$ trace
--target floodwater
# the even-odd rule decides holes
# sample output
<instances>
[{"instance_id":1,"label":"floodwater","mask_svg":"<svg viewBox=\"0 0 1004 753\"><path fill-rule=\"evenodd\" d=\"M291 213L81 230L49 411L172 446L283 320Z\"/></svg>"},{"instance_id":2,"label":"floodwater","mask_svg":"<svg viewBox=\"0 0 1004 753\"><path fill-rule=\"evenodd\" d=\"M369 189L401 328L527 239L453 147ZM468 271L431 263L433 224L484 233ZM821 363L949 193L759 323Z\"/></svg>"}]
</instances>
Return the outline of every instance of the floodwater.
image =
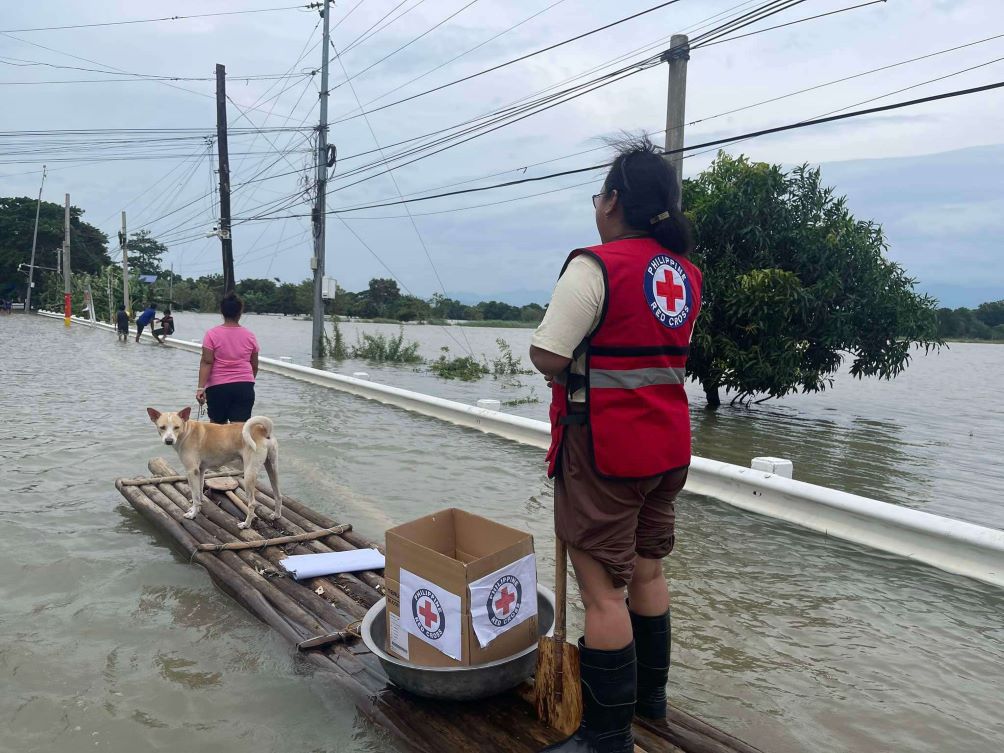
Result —
<instances>
[{"instance_id":1,"label":"floodwater","mask_svg":"<svg viewBox=\"0 0 1004 753\"><path fill-rule=\"evenodd\" d=\"M146 344L118 344L113 335L40 317L0 317L0 517L5 535L0 566L0 751L166 750L263 751L379 751L388 747L381 733L355 714L334 683L296 658L290 647L225 597L122 500L112 486L115 477L143 474L148 457L165 453L143 408L174 409L192 402L197 364L192 353ZM771 753L872 751L998 753L1004 746L1004 591L686 494L679 501L678 548L666 563L674 594L674 661L670 690L674 702ZM1003 417L996 394L1004 362L1004 347L959 344L936 356L922 357L895 383L839 381L832 392L709 416L694 408L696 452L746 465L751 455L772 454L794 459L797 477L988 525L1004 527L1000 502ZM535 533L543 582L552 569L551 498L540 451L308 384L262 373L256 411L276 419L286 491L374 538L390 525L447 505L459 505ZM540 380L524 376L522 387L486 379L475 385L443 381L414 369L345 363L330 368L465 401L544 395ZM444 346L494 355L494 338L502 336L522 355L530 338L528 331L406 327L431 358ZM247 317L267 354L307 363L309 323L275 317ZM179 337L198 339L214 317L181 314ZM543 402L512 408L523 415L543 417ZM358 329L396 331L380 325L342 325L350 341ZM573 632L582 614L572 608Z\"/></svg>"}]
</instances>

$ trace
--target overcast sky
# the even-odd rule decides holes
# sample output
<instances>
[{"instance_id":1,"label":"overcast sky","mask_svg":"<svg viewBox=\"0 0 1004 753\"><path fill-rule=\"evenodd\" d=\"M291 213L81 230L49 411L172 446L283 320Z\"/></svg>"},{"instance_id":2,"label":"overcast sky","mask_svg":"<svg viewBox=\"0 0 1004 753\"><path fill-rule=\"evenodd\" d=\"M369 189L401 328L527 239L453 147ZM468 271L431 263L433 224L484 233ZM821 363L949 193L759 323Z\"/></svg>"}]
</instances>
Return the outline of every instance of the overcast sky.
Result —
<instances>
[{"instance_id":1,"label":"overcast sky","mask_svg":"<svg viewBox=\"0 0 1004 753\"><path fill-rule=\"evenodd\" d=\"M316 125L319 76L239 82L238 76L308 72L320 67L318 12L289 9L272 12L66 30L6 31L0 37L0 130L190 128L215 134L214 64L227 65L230 95L247 115L228 105L231 128ZM1004 296L1004 265L998 263L1003 228L1004 94L999 91L748 141L727 149L774 162L823 164L825 179L848 197L854 213L887 226L893 257L948 305L969 305ZM677 31L701 32L715 13L757 5L736 0L684 0L639 19L454 87L371 114L368 124L359 118L332 126L330 138L340 152L328 208L366 204L466 180L462 189L604 162L598 138L622 130L664 129L667 66L661 65L393 173L352 186L342 174L379 156L350 157L465 121L626 55L632 62ZM717 118L720 113L909 58L1004 34L1004 5L998 0L893 0L695 51L688 68L688 144L814 117L1004 57L1004 37ZM327 250L328 270L345 288L358 289L389 268L405 288L425 297L441 290L433 265L449 295L544 300L568 250L597 240L589 198L601 180L598 172L411 205L417 231L399 206L330 218ZM331 121L358 112L357 96L369 109L456 79L656 5L656 0L406 0L392 16L407 14L331 62ZM211 164L198 130L163 159L163 145L121 144L104 153L61 148L47 136L26 153L24 139L0 141L0 194L36 196L43 161L50 167L43 198L61 203L67 191L88 220L114 237L124 208L131 228L147 227L171 247L166 261L187 277L220 271L219 241L205 236L215 224ZM281 0L172 0L156 3L42 1L4 4L0 31L282 6ZM284 219L236 224L233 235L238 278L268 276L296 282L310 275L309 221L302 201L278 212ZM251 133L230 139L232 183L302 170L307 164L310 133ZM332 10L334 48L347 49L401 0L344 0ZM234 188L233 215L239 220L280 205L299 190L295 173ZM1004 62L995 63L862 105L866 107L1004 80ZM855 0L810 0L741 33L856 4ZM182 82L125 81L79 82L114 77L94 70L208 79ZM346 84L342 66L352 77L456 13L455 17ZM539 12L512 31L409 84L420 76ZM686 159L685 175L706 168L712 153Z\"/></svg>"}]
</instances>

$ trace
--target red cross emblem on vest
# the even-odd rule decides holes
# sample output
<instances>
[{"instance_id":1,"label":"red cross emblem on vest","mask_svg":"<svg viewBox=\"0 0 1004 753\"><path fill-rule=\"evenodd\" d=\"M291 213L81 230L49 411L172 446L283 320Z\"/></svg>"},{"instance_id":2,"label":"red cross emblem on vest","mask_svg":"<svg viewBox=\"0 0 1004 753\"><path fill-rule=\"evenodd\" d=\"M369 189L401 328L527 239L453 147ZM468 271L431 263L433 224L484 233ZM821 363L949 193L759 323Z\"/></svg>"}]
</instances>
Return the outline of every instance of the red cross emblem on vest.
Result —
<instances>
[{"instance_id":1,"label":"red cross emblem on vest","mask_svg":"<svg viewBox=\"0 0 1004 753\"><path fill-rule=\"evenodd\" d=\"M663 269L664 279L660 281L656 280L656 296L666 299L666 307L667 311L674 312L677 308L677 302L685 299L686 294L683 286L676 283L674 278L673 271L669 268Z\"/></svg>"}]
</instances>

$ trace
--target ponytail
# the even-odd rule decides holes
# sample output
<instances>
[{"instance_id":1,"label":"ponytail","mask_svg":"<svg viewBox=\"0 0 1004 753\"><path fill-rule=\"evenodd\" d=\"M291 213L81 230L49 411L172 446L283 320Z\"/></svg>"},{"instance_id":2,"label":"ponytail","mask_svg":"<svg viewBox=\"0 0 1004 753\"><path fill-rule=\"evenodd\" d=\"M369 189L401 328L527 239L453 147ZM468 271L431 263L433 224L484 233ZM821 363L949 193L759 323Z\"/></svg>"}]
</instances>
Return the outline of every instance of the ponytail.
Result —
<instances>
[{"instance_id":1,"label":"ponytail","mask_svg":"<svg viewBox=\"0 0 1004 753\"><path fill-rule=\"evenodd\" d=\"M646 135L634 137L629 136L610 143L618 152L604 183L604 194L617 191L626 224L634 230L652 237L667 250L681 256L688 256L694 247L693 229L690 222L677 207L680 192L675 173Z\"/></svg>"}]
</instances>

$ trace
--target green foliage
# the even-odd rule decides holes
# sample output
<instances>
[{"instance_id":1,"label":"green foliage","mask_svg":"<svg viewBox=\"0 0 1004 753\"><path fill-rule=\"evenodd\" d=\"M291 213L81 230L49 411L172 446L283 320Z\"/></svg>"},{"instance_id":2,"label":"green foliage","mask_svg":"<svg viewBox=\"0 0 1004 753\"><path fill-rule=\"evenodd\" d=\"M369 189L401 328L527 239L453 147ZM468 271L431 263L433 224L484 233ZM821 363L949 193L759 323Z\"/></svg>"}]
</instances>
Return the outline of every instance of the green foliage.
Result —
<instances>
[{"instance_id":1,"label":"green foliage","mask_svg":"<svg viewBox=\"0 0 1004 753\"><path fill-rule=\"evenodd\" d=\"M540 399L537 395L534 387L531 387L529 392L525 397L517 398L511 400L501 401L502 407L514 407L539 403Z\"/></svg>"},{"instance_id":2,"label":"green foliage","mask_svg":"<svg viewBox=\"0 0 1004 753\"><path fill-rule=\"evenodd\" d=\"M27 275L17 269L20 264L30 264L37 199L26 197L0 198L0 285L15 285L18 297L23 298L27 285ZM82 220L83 210L70 206L71 271L96 274L111 262L107 249L108 237L97 228ZM39 221L35 263L39 267L56 268L64 237L64 206L43 200L39 208ZM43 269L36 271L33 299L40 303L44 295L58 295L62 301L62 278Z\"/></svg>"},{"instance_id":3,"label":"green foliage","mask_svg":"<svg viewBox=\"0 0 1004 753\"><path fill-rule=\"evenodd\" d=\"M403 326L397 336L378 334L360 333L357 342L350 350L349 358L382 363L420 363L423 359L418 354L419 343L413 341L406 343Z\"/></svg>"},{"instance_id":4,"label":"green foliage","mask_svg":"<svg viewBox=\"0 0 1004 753\"><path fill-rule=\"evenodd\" d=\"M449 356L450 352L449 348L445 346L441 348L442 353L438 359L429 364L431 372L446 380L458 379L464 381L477 381L489 373L488 367L471 356L466 356L451 358Z\"/></svg>"},{"instance_id":5,"label":"green foliage","mask_svg":"<svg viewBox=\"0 0 1004 753\"><path fill-rule=\"evenodd\" d=\"M976 310L962 307L956 309L940 308L937 312L939 337L944 339L997 341L1004 340L1004 301L982 303Z\"/></svg>"},{"instance_id":6,"label":"green foliage","mask_svg":"<svg viewBox=\"0 0 1004 753\"><path fill-rule=\"evenodd\" d=\"M513 355L509 344L502 338L497 338L496 343L500 352L499 356L489 361L487 365L492 376L496 379L513 377L521 375L529 375L534 373L533 369L528 369L524 367L520 358Z\"/></svg>"},{"instance_id":7,"label":"green foliage","mask_svg":"<svg viewBox=\"0 0 1004 753\"><path fill-rule=\"evenodd\" d=\"M703 273L703 307L693 338L687 373L703 384L711 405L716 405L719 388L734 392L737 400L778 397L797 391L819 391L829 385L845 354L851 358L852 375L893 378L907 366L912 348L939 346L934 300L914 291L914 282L900 266L883 257L887 244L880 225L855 219L831 189L822 187L819 170L801 166L787 172L778 166L720 154L711 167L695 179L686 181L684 203L695 226L698 245L693 259Z\"/></svg>"},{"instance_id":8,"label":"green foliage","mask_svg":"<svg viewBox=\"0 0 1004 753\"><path fill-rule=\"evenodd\" d=\"M321 357L328 356L338 360L344 360L350 357L349 352L345 345L344 338L341 332L337 316L331 315L333 327L332 334L333 335L329 336L326 329L322 330L321 353Z\"/></svg>"},{"instance_id":9,"label":"green foliage","mask_svg":"<svg viewBox=\"0 0 1004 753\"><path fill-rule=\"evenodd\" d=\"M160 275L162 271L162 256L168 250L167 246L153 238L149 230L142 230L132 234L128 242L128 253L131 272L134 268L138 274L149 275Z\"/></svg>"}]
</instances>

